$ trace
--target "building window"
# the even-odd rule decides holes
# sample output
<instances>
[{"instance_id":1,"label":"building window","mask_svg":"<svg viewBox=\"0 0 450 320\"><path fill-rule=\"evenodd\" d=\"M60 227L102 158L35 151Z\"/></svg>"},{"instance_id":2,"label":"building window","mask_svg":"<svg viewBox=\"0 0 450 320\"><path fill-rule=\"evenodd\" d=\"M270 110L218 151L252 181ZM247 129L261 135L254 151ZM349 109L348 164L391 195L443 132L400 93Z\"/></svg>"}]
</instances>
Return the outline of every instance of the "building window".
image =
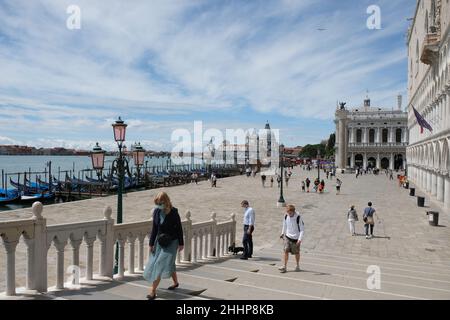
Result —
<instances>
[{"instance_id":1,"label":"building window","mask_svg":"<svg viewBox=\"0 0 450 320\"><path fill-rule=\"evenodd\" d=\"M374 129L370 129L369 132L369 143L374 143L375 141L375 131Z\"/></svg>"},{"instance_id":2,"label":"building window","mask_svg":"<svg viewBox=\"0 0 450 320\"><path fill-rule=\"evenodd\" d=\"M362 131L361 129L357 129L356 134L356 141L357 143L361 143L362 141Z\"/></svg>"},{"instance_id":3,"label":"building window","mask_svg":"<svg viewBox=\"0 0 450 320\"><path fill-rule=\"evenodd\" d=\"M397 130L396 128L396 143L401 143L402 141L401 142L402 138L402 129L398 128Z\"/></svg>"},{"instance_id":4,"label":"building window","mask_svg":"<svg viewBox=\"0 0 450 320\"><path fill-rule=\"evenodd\" d=\"M382 143L387 143L388 141L388 128L387 130L386 128L382 130Z\"/></svg>"}]
</instances>

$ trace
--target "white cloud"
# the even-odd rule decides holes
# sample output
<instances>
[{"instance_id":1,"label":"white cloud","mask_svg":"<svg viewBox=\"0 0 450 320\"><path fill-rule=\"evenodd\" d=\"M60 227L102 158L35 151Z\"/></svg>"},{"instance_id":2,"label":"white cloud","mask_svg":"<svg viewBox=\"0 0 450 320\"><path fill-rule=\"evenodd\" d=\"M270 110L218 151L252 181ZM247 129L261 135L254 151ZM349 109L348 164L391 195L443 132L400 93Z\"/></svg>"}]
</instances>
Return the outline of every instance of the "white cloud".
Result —
<instances>
[{"instance_id":1,"label":"white cloud","mask_svg":"<svg viewBox=\"0 0 450 320\"><path fill-rule=\"evenodd\" d=\"M215 110L222 115L248 106L256 112L277 114L292 118L332 119L336 100L345 100L350 104L359 103L366 88L370 90L375 103L395 104L395 95L405 90L405 82L385 78L383 72L404 63L406 48L386 49L386 40L404 33L406 22L397 16L406 2L379 1L382 10L383 30L366 30L366 9L363 5L352 6L349 1L342 1L343 10L338 10L329 2L291 0L259 2L159 1L95 1L81 0L76 3L81 7L82 21L80 30L66 30L66 9L73 1L44 1L7 0L0 4L0 70L0 125L16 135L25 134L49 135L53 132L74 135L87 128L93 131L105 130L118 115L128 114L130 128L162 143L170 138L164 135L178 123L148 121L154 115L179 115ZM325 27L327 31L319 32L317 27Z\"/></svg>"}]
</instances>

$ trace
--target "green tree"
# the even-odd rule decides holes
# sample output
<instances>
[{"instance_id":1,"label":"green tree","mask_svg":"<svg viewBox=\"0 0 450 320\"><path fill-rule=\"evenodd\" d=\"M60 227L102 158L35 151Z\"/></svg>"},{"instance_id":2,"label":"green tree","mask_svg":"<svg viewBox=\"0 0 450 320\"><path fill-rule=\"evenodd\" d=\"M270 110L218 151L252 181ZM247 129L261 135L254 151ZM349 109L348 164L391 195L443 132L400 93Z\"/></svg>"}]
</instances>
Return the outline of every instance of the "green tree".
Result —
<instances>
[{"instance_id":1,"label":"green tree","mask_svg":"<svg viewBox=\"0 0 450 320\"><path fill-rule=\"evenodd\" d=\"M330 157L334 155L335 147L335 134L333 133L331 133L326 146L326 153L327 157Z\"/></svg>"}]
</instances>

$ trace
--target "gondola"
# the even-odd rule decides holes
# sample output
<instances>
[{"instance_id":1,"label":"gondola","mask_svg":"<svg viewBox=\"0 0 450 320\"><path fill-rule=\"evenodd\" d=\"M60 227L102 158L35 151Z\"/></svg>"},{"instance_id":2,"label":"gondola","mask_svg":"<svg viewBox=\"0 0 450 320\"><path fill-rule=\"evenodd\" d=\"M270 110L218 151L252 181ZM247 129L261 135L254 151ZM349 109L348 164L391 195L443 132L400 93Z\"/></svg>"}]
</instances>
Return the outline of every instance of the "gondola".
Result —
<instances>
[{"instance_id":1,"label":"gondola","mask_svg":"<svg viewBox=\"0 0 450 320\"><path fill-rule=\"evenodd\" d=\"M4 205L16 202L20 200L20 196L19 192L15 189L9 189L7 190L0 188L0 205Z\"/></svg>"}]
</instances>

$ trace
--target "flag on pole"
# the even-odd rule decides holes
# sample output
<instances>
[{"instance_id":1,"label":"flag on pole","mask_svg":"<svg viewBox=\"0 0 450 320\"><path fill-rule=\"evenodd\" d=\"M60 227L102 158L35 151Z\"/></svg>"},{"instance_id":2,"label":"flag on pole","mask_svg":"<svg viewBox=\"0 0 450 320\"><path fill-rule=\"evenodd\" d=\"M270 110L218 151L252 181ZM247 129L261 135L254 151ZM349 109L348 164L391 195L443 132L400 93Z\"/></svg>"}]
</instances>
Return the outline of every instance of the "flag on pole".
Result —
<instances>
[{"instance_id":1,"label":"flag on pole","mask_svg":"<svg viewBox=\"0 0 450 320\"><path fill-rule=\"evenodd\" d=\"M432 132L433 130L431 126L416 109L412 106L414 113L416 117L417 121L420 126L421 130L420 131L421 135L423 133L423 129L424 127Z\"/></svg>"}]
</instances>

